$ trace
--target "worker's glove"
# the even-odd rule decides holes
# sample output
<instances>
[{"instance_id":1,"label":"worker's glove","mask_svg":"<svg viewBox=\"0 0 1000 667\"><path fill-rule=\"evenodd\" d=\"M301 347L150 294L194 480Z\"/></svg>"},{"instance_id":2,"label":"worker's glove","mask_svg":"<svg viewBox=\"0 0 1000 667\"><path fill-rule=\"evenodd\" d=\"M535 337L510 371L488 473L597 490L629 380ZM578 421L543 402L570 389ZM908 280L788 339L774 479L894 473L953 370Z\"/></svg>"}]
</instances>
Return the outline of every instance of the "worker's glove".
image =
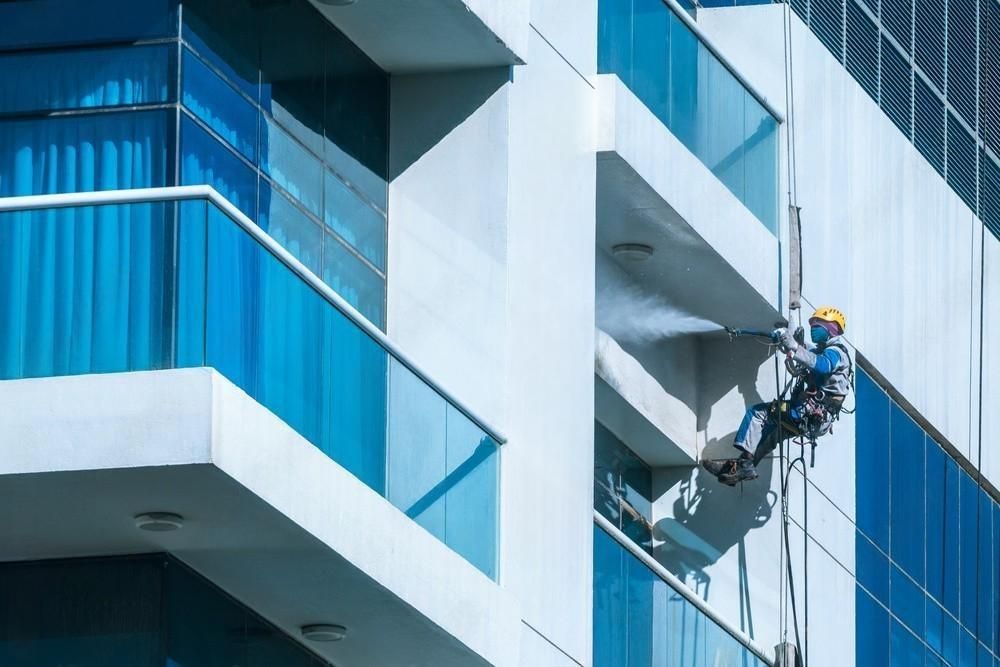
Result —
<instances>
[{"instance_id":1,"label":"worker's glove","mask_svg":"<svg viewBox=\"0 0 1000 667\"><path fill-rule=\"evenodd\" d=\"M786 328L777 328L772 334L772 338L776 340L782 351L786 353L794 352L798 348L798 344L795 340L793 333Z\"/></svg>"}]
</instances>

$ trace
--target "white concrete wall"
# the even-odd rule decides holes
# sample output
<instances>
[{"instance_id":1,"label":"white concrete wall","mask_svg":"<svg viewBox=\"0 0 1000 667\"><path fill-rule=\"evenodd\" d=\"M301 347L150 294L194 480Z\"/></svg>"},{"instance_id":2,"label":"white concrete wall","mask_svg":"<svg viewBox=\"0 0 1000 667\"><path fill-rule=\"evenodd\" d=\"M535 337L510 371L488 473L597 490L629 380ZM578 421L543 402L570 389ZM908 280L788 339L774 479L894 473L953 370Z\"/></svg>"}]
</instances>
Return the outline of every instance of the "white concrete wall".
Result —
<instances>
[{"instance_id":1,"label":"white concrete wall","mask_svg":"<svg viewBox=\"0 0 1000 667\"><path fill-rule=\"evenodd\" d=\"M521 665L590 665L591 658L594 288L594 212L593 85L584 77L596 67L596 0L584 2L538 2L531 6L541 25L531 28L525 66L506 71L501 81L495 69L392 78L391 171L389 210L388 333L444 385L506 432L510 440L502 452L500 584L518 600L523 614Z\"/></svg>"},{"instance_id":2,"label":"white concrete wall","mask_svg":"<svg viewBox=\"0 0 1000 667\"><path fill-rule=\"evenodd\" d=\"M515 70L511 92L510 209L508 232L508 429L511 441L503 453L502 582L519 598L526 623L561 651L561 664L591 664L593 417L595 164L593 150L594 88L536 31L532 32L528 55L529 66ZM551 664L549 658L522 653L522 665Z\"/></svg>"},{"instance_id":3,"label":"white concrete wall","mask_svg":"<svg viewBox=\"0 0 1000 667\"><path fill-rule=\"evenodd\" d=\"M434 378L495 425L505 422L504 390L506 373L508 157L509 72L506 68L426 75L391 77L391 139L388 246L387 333Z\"/></svg>"}]
</instances>

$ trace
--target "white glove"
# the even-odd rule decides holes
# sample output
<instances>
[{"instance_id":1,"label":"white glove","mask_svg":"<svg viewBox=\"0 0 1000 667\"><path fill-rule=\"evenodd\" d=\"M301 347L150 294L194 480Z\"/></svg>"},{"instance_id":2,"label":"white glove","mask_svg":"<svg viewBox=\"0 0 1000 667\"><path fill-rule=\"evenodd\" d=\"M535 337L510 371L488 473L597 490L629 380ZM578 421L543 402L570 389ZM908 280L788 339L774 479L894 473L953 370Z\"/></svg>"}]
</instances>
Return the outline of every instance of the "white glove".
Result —
<instances>
[{"instance_id":1,"label":"white glove","mask_svg":"<svg viewBox=\"0 0 1000 667\"><path fill-rule=\"evenodd\" d=\"M774 330L772 336L777 342L782 351L786 353L794 352L798 348L798 344L795 340L792 332L786 328L779 328Z\"/></svg>"}]
</instances>

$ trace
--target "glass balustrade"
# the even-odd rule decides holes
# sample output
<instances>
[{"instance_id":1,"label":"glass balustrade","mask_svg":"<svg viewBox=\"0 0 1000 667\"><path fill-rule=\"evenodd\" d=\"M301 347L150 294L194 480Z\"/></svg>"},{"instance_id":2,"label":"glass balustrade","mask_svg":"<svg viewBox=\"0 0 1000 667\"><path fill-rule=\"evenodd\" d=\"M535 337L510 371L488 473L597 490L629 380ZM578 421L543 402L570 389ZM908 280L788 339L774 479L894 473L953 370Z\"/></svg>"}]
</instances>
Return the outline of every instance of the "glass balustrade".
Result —
<instances>
[{"instance_id":1,"label":"glass balustrade","mask_svg":"<svg viewBox=\"0 0 1000 667\"><path fill-rule=\"evenodd\" d=\"M599 0L598 71L615 74L684 145L775 235L778 229L779 145L778 121L663 0Z\"/></svg>"},{"instance_id":2,"label":"glass balustrade","mask_svg":"<svg viewBox=\"0 0 1000 667\"><path fill-rule=\"evenodd\" d=\"M208 200L44 209L0 213L0 379L211 366L490 577L496 577L498 510L498 442L343 312L225 212Z\"/></svg>"},{"instance_id":3,"label":"glass balustrade","mask_svg":"<svg viewBox=\"0 0 1000 667\"><path fill-rule=\"evenodd\" d=\"M638 667L766 667L766 663L679 593L599 526L594 526L594 667L620 667L626 665Z\"/></svg>"}]
</instances>

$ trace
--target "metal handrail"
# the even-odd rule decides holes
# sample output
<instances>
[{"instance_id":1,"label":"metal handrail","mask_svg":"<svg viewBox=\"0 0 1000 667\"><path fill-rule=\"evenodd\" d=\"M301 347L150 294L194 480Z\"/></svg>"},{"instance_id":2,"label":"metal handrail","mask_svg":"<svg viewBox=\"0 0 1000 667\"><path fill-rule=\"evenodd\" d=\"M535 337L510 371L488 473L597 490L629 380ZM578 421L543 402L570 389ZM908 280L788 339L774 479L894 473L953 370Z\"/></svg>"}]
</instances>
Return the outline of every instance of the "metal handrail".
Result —
<instances>
[{"instance_id":1,"label":"metal handrail","mask_svg":"<svg viewBox=\"0 0 1000 667\"><path fill-rule=\"evenodd\" d=\"M475 423L501 445L507 442L506 436L433 379L380 330L228 200L209 185L176 186L57 194L19 196L0 198L0 213L42 209L191 200L207 200L214 204L264 247L395 358Z\"/></svg>"},{"instance_id":2,"label":"metal handrail","mask_svg":"<svg viewBox=\"0 0 1000 667\"><path fill-rule=\"evenodd\" d=\"M594 514L594 522L632 555L638 559L674 590L703 613L735 639L768 665L774 667L774 656L762 648L750 637L726 619L699 597L682 581L636 544L595 509Z\"/></svg>"}]
</instances>

